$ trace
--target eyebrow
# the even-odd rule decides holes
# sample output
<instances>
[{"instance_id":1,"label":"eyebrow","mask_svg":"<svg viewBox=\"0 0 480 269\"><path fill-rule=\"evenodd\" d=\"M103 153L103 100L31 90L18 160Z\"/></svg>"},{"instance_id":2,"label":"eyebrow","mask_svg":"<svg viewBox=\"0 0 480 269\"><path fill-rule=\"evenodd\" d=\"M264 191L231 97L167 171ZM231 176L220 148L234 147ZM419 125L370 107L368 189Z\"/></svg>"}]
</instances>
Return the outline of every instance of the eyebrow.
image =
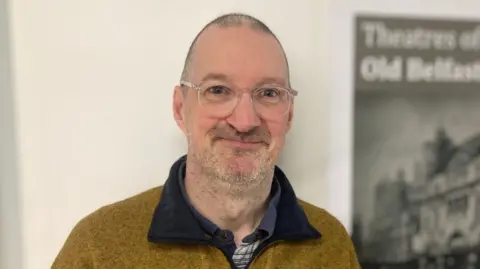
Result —
<instances>
[{"instance_id":1,"label":"eyebrow","mask_svg":"<svg viewBox=\"0 0 480 269\"><path fill-rule=\"evenodd\" d=\"M204 76L201 80L201 82L210 81L208 80L212 80L229 81L228 76L224 75L226 74L216 73L208 73L208 74Z\"/></svg>"},{"instance_id":2,"label":"eyebrow","mask_svg":"<svg viewBox=\"0 0 480 269\"><path fill-rule=\"evenodd\" d=\"M286 82L285 79L276 77L263 77L262 79L255 84L255 86L259 86L267 84L271 84L284 85L286 86ZM204 76L201 80L201 82L203 82L211 80L217 80L226 82L230 82L230 80L228 76L224 74L220 73L208 73L208 74Z\"/></svg>"},{"instance_id":3,"label":"eyebrow","mask_svg":"<svg viewBox=\"0 0 480 269\"><path fill-rule=\"evenodd\" d=\"M264 77L257 83L257 87L258 86L266 84L273 84L282 85L286 86L286 82L285 79L274 77Z\"/></svg>"}]
</instances>

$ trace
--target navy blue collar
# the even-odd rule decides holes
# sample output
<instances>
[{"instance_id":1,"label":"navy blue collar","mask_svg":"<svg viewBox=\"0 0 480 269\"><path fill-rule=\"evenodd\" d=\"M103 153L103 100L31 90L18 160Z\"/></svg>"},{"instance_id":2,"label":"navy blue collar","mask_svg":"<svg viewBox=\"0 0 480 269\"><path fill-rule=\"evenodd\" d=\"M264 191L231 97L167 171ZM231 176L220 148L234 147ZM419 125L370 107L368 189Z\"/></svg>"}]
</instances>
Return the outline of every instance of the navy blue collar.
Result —
<instances>
[{"instance_id":1,"label":"navy blue collar","mask_svg":"<svg viewBox=\"0 0 480 269\"><path fill-rule=\"evenodd\" d=\"M211 244L212 237L203 228L199 223L182 194L182 190L178 181L180 168L185 161L187 157L183 156L172 165L169 176L163 187L160 200L154 212L148 235L148 241L155 243L174 243ZM283 171L279 168L275 167L274 177L276 178L282 191L278 203L276 212L277 214L275 225L275 229L269 240L271 241L282 240L299 240L320 238L321 234L309 222L303 210L299 204L293 189Z\"/></svg>"},{"instance_id":2,"label":"navy blue collar","mask_svg":"<svg viewBox=\"0 0 480 269\"><path fill-rule=\"evenodd\" d=\"M256 239L258 235L264 240L266 240L272 236L275 228L276 219L277 215L277 206L280 199L281 192L281 188L276 178L274 178L272 184L270 199L267 209L264 216L257 229L255 234L253 234L252 239ZM178 173L179 175L178 180L183 197L193 214L199 222L206 232L213 236L218 232L219 232L220 228L208 219L201 215L195 208L191 203L189 198L186 192L185 185L186 162L183 162L180 167ZM248 235L244 240L248 241L250 238Z\"/></svg>"}]
</instances>

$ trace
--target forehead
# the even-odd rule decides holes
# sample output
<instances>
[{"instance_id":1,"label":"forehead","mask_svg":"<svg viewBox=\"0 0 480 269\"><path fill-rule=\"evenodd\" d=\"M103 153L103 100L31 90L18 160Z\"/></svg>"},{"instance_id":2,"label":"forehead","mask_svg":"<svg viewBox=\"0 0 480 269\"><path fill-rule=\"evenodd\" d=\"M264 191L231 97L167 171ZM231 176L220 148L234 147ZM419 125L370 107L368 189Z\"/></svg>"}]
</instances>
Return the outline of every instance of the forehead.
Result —
<instances>
[{"instance_id":1,"label":"forehead","mask_svg":"<svg viewBox=\"0 0 480 269\"><path fill-rule=\"evenodd\" d=\"M205 30L198 38L190 68L191 72L191 78L195 83L199 83L211 74L221 74L228 82L243 86L248 86L266 79L272 79L283 81L283 84L287 84L287 66L282 49L274 37L260 30L252 29L247 25L235 27L221 28L217 26L213 26Z\"/></svg>"}]
</instances>

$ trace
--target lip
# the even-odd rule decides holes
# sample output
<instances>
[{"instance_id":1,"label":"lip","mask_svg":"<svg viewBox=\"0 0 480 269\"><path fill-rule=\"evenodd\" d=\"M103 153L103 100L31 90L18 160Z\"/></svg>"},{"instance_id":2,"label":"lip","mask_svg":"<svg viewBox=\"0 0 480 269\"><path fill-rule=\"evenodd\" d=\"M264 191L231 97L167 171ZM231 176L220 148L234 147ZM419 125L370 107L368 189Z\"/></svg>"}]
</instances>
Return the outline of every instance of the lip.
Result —
<instances>
[{"instance_id":1,"label":"lip","mask_svg":"<svg viewBox=\"0 0 480 269\"><path fill-rule=\"evenodd\" d=\"M246 142L223 139L219 139L221 140L219 141L232 147L244 149L252 149L257 148L263 145L263 143L261 142Z\"/></svg>"}]
</instances>

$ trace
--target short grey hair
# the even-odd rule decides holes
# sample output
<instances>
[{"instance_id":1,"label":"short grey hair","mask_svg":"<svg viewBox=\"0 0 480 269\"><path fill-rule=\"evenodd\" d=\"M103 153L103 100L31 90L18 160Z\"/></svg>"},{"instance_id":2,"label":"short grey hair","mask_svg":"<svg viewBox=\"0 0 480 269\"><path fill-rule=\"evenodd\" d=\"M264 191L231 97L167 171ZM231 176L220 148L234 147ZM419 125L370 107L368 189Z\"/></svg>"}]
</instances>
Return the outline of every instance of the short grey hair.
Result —
<instances>
[{"instance_id":1,"label":"short grey hair","mask_svg":"<svg viewBox=\"0 0 480 269\"><path fill-rule=\"evenodd\" d=\"M181 76L181 80L188 80L190 65L194 56L195 46L199 37L200 37L203 32L211 26L217 26L223 28L236 27L246 25L252 29L262 31L264 33L273 36L280 46L287 66L287 79L289 87L290 85L290 78L288 61L284 50L279 40L276 36L265 23L254 17L246 14L240 13L227 13L229 14L222 15L216 18L207 24L196 36L190 46L185 60L183 70Z\"/></svg>"}]
</instances>

